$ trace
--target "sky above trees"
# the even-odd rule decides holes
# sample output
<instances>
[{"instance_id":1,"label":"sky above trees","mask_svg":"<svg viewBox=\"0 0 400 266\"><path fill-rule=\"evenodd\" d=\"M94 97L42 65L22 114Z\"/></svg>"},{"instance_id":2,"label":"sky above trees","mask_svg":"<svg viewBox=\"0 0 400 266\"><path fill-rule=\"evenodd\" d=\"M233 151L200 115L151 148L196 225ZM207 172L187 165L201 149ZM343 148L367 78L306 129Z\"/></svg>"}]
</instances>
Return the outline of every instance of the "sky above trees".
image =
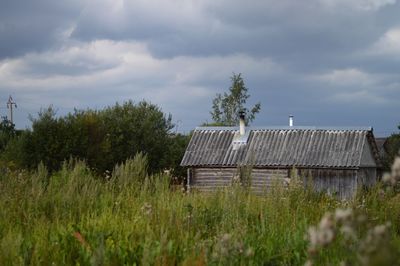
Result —
<instances>
[{"instance_id":1,"label":"sky above trees","mask_svg":"<svg viewBox=\"0 0 400 266\"><path fill-rule=\"evenodd\" d=\"M400 117L400 4L395 0L329 0L281 1L175 0L138 1L106 0L89 1L85 0L60 1L46 0L25 1L19 0L2 0L0 11L0 114L7 115L6 102L10 93L18 104L15 116L17 128L29 126L28 114L53 104L61 115L78 108L99 108L129 99L138 102L144 98L160 106L166 112L171 112L179 130L186 132L198 125L211 120L209 112L216 93L227 91L232 73L241 73L251 96L248 103L262 102L262 110L253 124L261 126L276 125L287 125L289 113L295 115L295 125L346 126L373 126L377 135L387 135L396 130Z\"/></svg>"}]
</instances>

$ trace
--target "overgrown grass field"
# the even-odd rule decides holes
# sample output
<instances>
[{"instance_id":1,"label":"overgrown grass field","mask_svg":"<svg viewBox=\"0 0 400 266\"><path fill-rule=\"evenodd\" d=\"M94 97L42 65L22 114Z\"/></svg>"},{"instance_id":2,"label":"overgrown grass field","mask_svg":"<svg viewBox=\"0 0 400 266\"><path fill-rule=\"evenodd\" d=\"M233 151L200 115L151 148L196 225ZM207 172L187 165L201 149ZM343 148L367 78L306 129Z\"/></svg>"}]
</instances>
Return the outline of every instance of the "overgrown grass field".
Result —
<instances>
[{"instance_id":1,"label":"overgrown grass field","mask_svg":"<svg viewBox=\"0 0 400 266\"><path fill-rule=\"evenodd\" d=\"M303 265L309 258L309 240L305 237L309 226L317 224L325 213L340 208L349 208L366 216L365 226L358 227L356 234L361 236L372 226L390 222L390 238L385 245L385 263L400 263L400 198L390 192L383 193L379 186L358 196L350 201L342 202L323 195L317 195L298 186L293 186L286 189L278 186L264 196L257 196L238 186L211 194L189 193L169 187L169 176L159 175L147 176L146 171L146 159L140 155L122 165L117 166L108 176L97 176L82 162L66 162L61 170L50 175L43 165L39 165L38 170L34 172L19 171L2 173L0 179L0 265L220 265ZM318 265L336 265L342 262L359 263L354 242L338 241L321 249L313 262Z\"/></svg>"}]
</instances>

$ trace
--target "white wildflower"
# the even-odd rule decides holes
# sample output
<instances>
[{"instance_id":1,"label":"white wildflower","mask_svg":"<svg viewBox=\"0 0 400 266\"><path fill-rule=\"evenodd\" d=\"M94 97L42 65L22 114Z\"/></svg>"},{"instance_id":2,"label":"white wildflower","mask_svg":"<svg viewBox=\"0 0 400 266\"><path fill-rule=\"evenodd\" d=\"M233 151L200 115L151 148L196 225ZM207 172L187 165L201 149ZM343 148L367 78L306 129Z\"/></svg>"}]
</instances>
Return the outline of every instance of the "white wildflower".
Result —
<instances>
[{"instance_id":1,"label":"white wildflower","mask_svg":"<svg viewBox=\"0 0 400 266\"><path fill-rule=\"evenodd\" d=\"M391 174L393 178L397 181L399 181L400 179L400 157L396 157L392 166L391 170Z\"/></svg>"},{"instance_id":2,"label":"white wildflower","mask_svg":"<svg viewBox=\"0 0 400 266\"><path fill-rule=\"evenodd\" d=\"M380 199L384 199L385 197L385 191L382 189L381 188L378 192L378 197L379 195Z\"/></svg>"},{"instance_id":3,"label":"white wildflower","mask_svg":"<svg viewBox=\"0 0 400 266\"><path fill-rule=\"evenodd\" d=\"M245 255L247 257L253 257L254 255L254 250L250 247L246 250Z\"/></svg>"},{"instance_id":4,"label":"white wildflower","mask_svg":"<svg viewBox=\"0 0 400 266\"><path fill-rule=\"evenodd\" d=\"M352 220L353 212L351 209L337 209L335 212L335 218L337 222L345 224L345 223L349 223Z\"/></svg>"},{"instance_id":5,"label":"white wildflower","mask_svg":"<svg viewBox=\"0 0 400 266\"><path fill-rule=\"evenodd\" d=\"M320 231L319 234L319 242L321 246L326 246L328 245L334 240L335 234L333 230L334 229L327 228L325 229Z\"/></svg>"},{"instance_id":6,"label":"white wildflower","mask_svg":"<svg viewBox=\"0 0 400 266\"><path fill-rule=\"evenodd\" d=\"M390 183L392 182L392 178L391 174L387 173L385 173L382 178L382 181L385 183Z\"/></svg>"},{"instance_id":7,"label":"white wildflower","mask_svg":"<svg viewBox=\"0 0 400 266\"><path fill-rule=\"evenodd\" d=\"M317 228L313 226L310 226L308 230L308 238L310 242L310 248L313 249L317 246L318 246L319 242L319 234Z\"/></svg>"},{"instance_id":8,"label":"white wildflower","mask_svg":"<svg viewBox=\"0 0 400 266\"><path fill-rule=\"evenodd\" d=\"M321 220L319 225L319 229L323 230L328 229L330 229L334 227L334 218L332 214L330 213L326 213Z\"/></svg>"},{"instance_id":9,"label":"white wildflower","mask_svg":"<svg viewBox=\"0 0 400 266\"><path fill-rule=\"evenodd\" d=\"M356 240L357 238L356 234L354 230L351 226L347 225L345 225L340 228L340 231L346 239L351 239Z\"/></svg>"},{"instance_id":10,"label":"white wildflower","mask_svg":"<svg viewBox=\"0 0 400 266\"><path fill-rule=\"evenodd\" d=\"M361 214L357 216L356 221L361 224L367 221L367 219L366 215L362 214Z\"/></svg>"},{"instance_id":11,"label":"white wildflower","mask_svg":"<svg viewBox=\"0 0 400 266\"><path fill-rule=\"evenodd\" d=\"M305 266L313 266L313 264L311 260L307 260L304 265Z\"/></svg>"},{"instance_id":12,"label":"white wildflower","mask_svg":"<svg viewBox=\"0 0 400 266\"><path fill-rule=\"evenodd\" d=\"M221 238L221 242L224 243L228 243L231 239L231 235L229 234L224 234Z\"/></svg>"},{"instance_id":13,"label":"white wildflower","mask_svg":"<svg viewBox=\"0 0 400 266\"><path fill-rule=\"evenodd\" d=\"M145 202L141 209L142 211L143 212L147 215L151 215L152 211L152 205L146 202L146 204Z\"/></svg>"},{"instance_id":14,"label":"white wildflower","mask_svg":"<svg viewBox=\"0 0 400 266\"><path fill-rule=\"evenodd\" d=\"M388 224L380 225L376 226L373 230L374 235L379 236L377 237L381 237L385 236L390 225L390 223L386 223Z\"/></svg>"},{"instance_id":15,"label":"white wildflower","mask_svg":"<svg viewBox=\"0 0 400 266\"><path fill-rule=\"evenodd\" d=\"M240 176L239 175L235 175L233 178L233 183L239 183L240 181Z\"/></svg>"}]
</instances>

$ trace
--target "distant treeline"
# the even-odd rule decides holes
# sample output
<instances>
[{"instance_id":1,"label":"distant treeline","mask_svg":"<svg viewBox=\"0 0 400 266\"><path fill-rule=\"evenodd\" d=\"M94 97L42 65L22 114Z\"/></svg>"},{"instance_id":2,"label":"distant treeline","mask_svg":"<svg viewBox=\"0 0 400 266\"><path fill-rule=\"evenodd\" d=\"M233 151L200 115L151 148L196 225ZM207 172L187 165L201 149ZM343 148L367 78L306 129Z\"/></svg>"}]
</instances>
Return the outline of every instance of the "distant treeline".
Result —
<instances>
[{"instance_id":1,"label":"distant treeline","mask_svg":"<svg viewBox=\"0 0 400 266\"><path fill-rule=\"evenodd\" d=\"M5 118L0 123L0 169L34 169L42 162L50 172L59 170L63 162L72 158L86 161L87 165L98 174L103 174L107 171L112 171L114 167L139 153L145 154L149 162L148 167L149 173L155 173L164 170L171 170L174 177L185 177L185 171L179 165L189 140L191 136L174 133L171 114L165 114L158 106L145 101L137 103L129 101L122 104L118 104L99 110L77 110L64 116L57 116L55 109L51 106L42 110L35 116L29 116L32 123L31 129L15 130L14 125ZM393 133L387 140L385 147L386 151L383 161L385 170L389 170L394 158L400 149L400 133Z\"/></svg>"},{"instance_id":2,"label":"distant treeline","mask_svg":"<svg viewBox=\"0 0 400 266\"><path fill-rule=\"evenodd\" d=\"M172 170L174 174L179 175L179 164L190 136L171 133L173 127L171 115L164 114L159 107L153 104L143 101L136 104L129 100L121 105L119 104L99 110L77 110L64 116L58 117L53 107L41 110L36 117L30 117L33 128L20 131L16 131L13 124L6 120L2 121L0 125L0 141L1 159L3 167L33 169L41 162L51 171L58 170L64 161L71 158L82 159L96 172L103 173L107 170L111 171L115 165L135 156L139 152L144 153L149 159L149 172L156 172L167 169Z\"/></svg>"}]
</instances>

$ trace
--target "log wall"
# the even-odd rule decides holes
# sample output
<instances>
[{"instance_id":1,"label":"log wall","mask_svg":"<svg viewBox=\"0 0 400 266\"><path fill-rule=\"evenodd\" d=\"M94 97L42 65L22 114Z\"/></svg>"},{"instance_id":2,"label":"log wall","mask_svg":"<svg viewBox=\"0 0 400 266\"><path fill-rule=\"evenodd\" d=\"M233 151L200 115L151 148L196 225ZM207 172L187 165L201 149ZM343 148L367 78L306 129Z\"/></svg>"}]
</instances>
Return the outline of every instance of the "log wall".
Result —
<instances>
[{"instance_id":1,"label":"log wall","mask_svg":"<svg viewBox=\"0 0 400 266\"><path fill-rule=\"evenodd\" d=\"M301 177L303 182L304 186L311 186L316 192L324 192L338 197L342 199L352 198L360 186L369 187L375 184L377 180L376 168L362 168L360 169L297 169L297 175ZM190 180L190 187L198 191L209 192L229 186L231 186L234 180L240 181L240 170L236 168L193 168ZM263 193L268 191L272 186L278 182L285 184L290 183L291 169L277 169L255 168L251 170L250 182L252 190L257 193Z\"/></svg>"},{"instance_id":2,"label":"log wall","mask_svg":"<svg viewBox=\"0 0 400 266\"><path fill-rule=\"evenodd\" d=\"M212 191L226 187L232 185L234 178L238 181L240 180L239 176L240 176L238 168L194 168L192 174L190 186L194 189L200 191ZM276 182L282 182L287 181L288 175L288 169L252 169L250 179L251 185L251 189L257 192L262 192L267 190Z\"/></svg>"},{"instance_id":3,"label":"log wall","mask_svg":"<svg viewBox=\"0 0 400 266\"><path fill-rule=\"evenodd\" d=\"M376 168L360 168L358 171L358 182L360 186L369 187L370 187L377 183L378 179L378 175L377 170Z\"/></svg>"},{"instance_id":4,"label":"log wall","mask_svg":"<svg viewBox=\"0 0 400 266\"><path fill-rule=\"evenodd\" d=\"M349 170L315 169L299 169L299 175L303 180L304 186L311 186L315 191L320 192L324 192L330 195L336 196L342 199L350 198L356 193L358 186L357 174L358 174L357 170Z\"/></svg>"}]
</instances>

